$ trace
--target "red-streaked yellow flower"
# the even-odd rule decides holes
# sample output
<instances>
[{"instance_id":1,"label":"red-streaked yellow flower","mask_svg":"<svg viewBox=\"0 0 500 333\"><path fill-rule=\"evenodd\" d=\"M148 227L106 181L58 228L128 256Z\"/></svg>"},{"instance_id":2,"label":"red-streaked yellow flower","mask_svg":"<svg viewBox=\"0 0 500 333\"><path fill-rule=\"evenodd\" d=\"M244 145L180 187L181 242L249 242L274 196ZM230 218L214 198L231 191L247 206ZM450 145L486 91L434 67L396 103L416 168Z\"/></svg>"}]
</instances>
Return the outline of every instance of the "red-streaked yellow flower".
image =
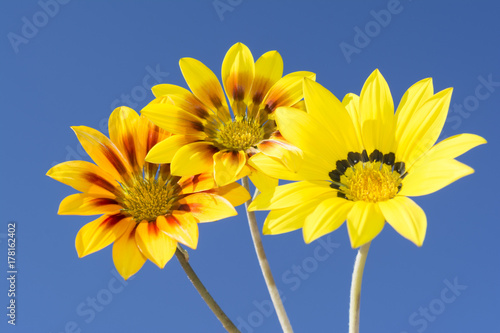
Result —
<instances>
[{"instance_id":1,"label":"red-streaked yellow flower","mask_svg":"<svg viewBox=\"0 0 500 333\"><path fill-rule=\"evenodd\" d=\"M70 161L59 164L50 169L47 175L81 192L67 197L61 202L58 213L65 215L104 215L80 228L75 243L79 258L98 251L114 242L113 249L113 259L118 272L126 279L136 273L148 259L162 269L175 252L178 242L193 248L198 247L198 222L209 222L236 215L233 205L239 205L249 199L249 194L243 187L235 183L215 189L212 175L202 174L190 177L171 176L169 164L158 165L144 161L146 154L154 145L170 136L168 132L159 128L130 108L122 107L114 110L109 119L109 127L110 139L98 131L85 126L72 127L83 147L96 164L85 161Z\"/></svg>"},{"instance_id":2,"label":"red-streaked yellow flower","mask_svg":"<svg viewBox=\"0 0 500 333\"><path fill-rule=\"evenodd\" d=\"M251 52L245 45L238 43L230 48L222 63L222 82L229 101L229 106L222 88L215 74L200 61L190 58L180 59L180 67L186 81L192 92L175 85L161 84L152 88L156 99L141 111L158 126L175 134L157 145L148 153L146 160L153 163L171 163L173 175L185 176L201 173L213 173L216 183L220 186L228 184L248 174L256 186L262 189L277 186L277 180L270 178L248 166L248 160L261 153L278 160L283 160L292 171L297 167L296 163L300 158L300 151L288 144L276 130L276 124L273 118L277 107L284 106L300 108L303 103L302 80L305 76L315 80L315 74L308 72L295 72L282 77L283 69L283 60L277 51L266 52L255 63Z\"/></svg>"},{"instance_id":3,"label":"red-streaked yellow flower","mask_svg":"<svg viewBox=\"0 0 500 333\"><path fill-rule=\"evenodd\" d=\"M471 168L454 159L477 145L487 143L483 138L472 134L462 134L451 137L435 145L444 125L453 89L446 89L434 94L432 80L428 78L418 82L408 89L404 95L395 114L391 92L380 71L375 70L366 81L359 96L352 94L346 95L342 103L332 94L318 83L304 79L304 97L307 113L287 108L280 108L275 112L278 127L285 139L302 150L303 159L300 170L294 173L273 160L261 155L252 160L254 166L274 177L300 181L281 186L258 196L250 208L254 210L271 210L264 225L264 234L277 234L303 228L304 241L308 243L336 229L346 221L352 247L358 247L369 242L378 235L387 221L402 236L421 246L425 237L427 222L425 212L407 196L419 196L432 193L473 172Z\"/></svg>"}]
</instances>

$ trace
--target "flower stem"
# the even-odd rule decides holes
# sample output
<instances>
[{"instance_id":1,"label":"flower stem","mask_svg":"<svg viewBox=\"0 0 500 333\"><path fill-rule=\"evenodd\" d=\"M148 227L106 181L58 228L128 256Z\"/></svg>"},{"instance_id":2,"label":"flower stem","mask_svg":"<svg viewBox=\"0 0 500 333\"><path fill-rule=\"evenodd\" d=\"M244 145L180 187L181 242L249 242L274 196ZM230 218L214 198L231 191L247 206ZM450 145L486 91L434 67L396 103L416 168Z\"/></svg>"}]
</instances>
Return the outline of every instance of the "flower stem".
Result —
<instances>
[{"instance_id":1,"label":"flower stem","mask_svg":"<svg viewBox=\"0 0 500 333\"><path fill-rule=\"evenodd\" d=\"M248 207L251 203L253 199L249 199L245 204L251 234L258 260L270 295L282 329L284 333L293 333L293 331L281 299L275 282L265 253L256 220L255 213L248 211ZM250 186L248 177L243 177L242 182L243 186L250 192Z\"/></svg>"},{"instance_id":2,"label":"flower stem","mask_svg":"<svg viewBox=\"0 0 500 333\"><path fill-rule=\"evenodd\" d=\"M189 258L187 251L178 245L177 249L175 254L181 265L188 277L203 299L212 311L222 324L226 331L232 333L240 333L240 332L230 319L227 316L212 297L201 281L188 262Z\"/></svg>"},{"instance_id":3,"label":"flower stem","mask_svg":"<svg viewBox=\"0 0 500 333\"><path fill-rule=\"evenodd\" d=\"M369 249L371 243L370 242L360 247L356 258L352 278L350 298L349 323L349 333L359 333L360 304L361 291L362 279L366 260Z\"/></svg>"}]
</instances>

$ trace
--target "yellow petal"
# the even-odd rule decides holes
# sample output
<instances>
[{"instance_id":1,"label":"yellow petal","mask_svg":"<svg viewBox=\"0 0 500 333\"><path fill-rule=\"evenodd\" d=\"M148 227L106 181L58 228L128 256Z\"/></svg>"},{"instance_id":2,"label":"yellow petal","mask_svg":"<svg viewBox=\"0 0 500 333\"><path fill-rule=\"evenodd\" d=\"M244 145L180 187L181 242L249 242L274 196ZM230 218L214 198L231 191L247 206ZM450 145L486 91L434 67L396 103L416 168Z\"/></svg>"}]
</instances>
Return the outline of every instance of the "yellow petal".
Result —
<instances>
[{"instance_id":1,"label":"yellow petal","mask_svg":"<svg viewBox=\"0 0 500 333\"><path fill-rule=\"evenodd\" d=\"M157 224L153 222L143 222L138 224L135 234L135 239L138 246L144 256L145 256L160 268L164 268L167 262L171 259L175 252L177 247L177 242L167 235L155 225Z\"/></svg>"},{"instance_id":2,"label":"yellow petal","mask_svg":"<svg viewBox=\"0 0 500 333\"><path fill-rule=\"evenodd\" d=\"M171 133L159 127L149 120L145 115L141 115L137 123L137 135L136 146L141 156L146 156L149 151L158 143L164 140L169 137Z\"/></svg>"},{"instance_id":3,"label":"yellow petal","mask_svg":"<svg viewBox=\"0 0 500 333\"><path fill-rule=\"evenodd\" d=\"M409 166L418 158L428 151L436 142L443 128L446 118L452 93L452 89L448 88L436 94L428 100L412 114L412 117L405 128L401 129L402 133L398 145L396 153L396 159L404 162Z\"/></svg>"},{"instance_id":4,"label":"yellow petal","mask_svg":"<svg viewBox=\"0 0 500 333\"><path fill-rule=\"evenodd\" d=\"M98 131L89 127L83 126L73 126L72 128L76 134L80 142L87 153L97 165L113 176L117 180L122 180L126 181L130 176L131 170L130 165L122 154L108 138Z\"/></svg>"},{"instance_id":5,"label":"yellow petal","mask_svg":"<svg viewBox=\"0 0 500 333\"><path fill-rule=\"evenodd\" d=\"M135 224L130 217L126 217L120 214L114 215L104 215L93 221L88 223L80 229L76 237L75 244L78 255L82 257L100 250L113 242L125 232L129 226Z\"/></svg>"},{"instance_id":6,"label":"yellow petal","mask_svg":"<svg viewBox=\"0 0 500 333\"><path fill-rule=\"evenodd\" d=\"M174 135L155 145L148 153L146 157L146 161L159 164L164 163L171 163L172 160L175 154L179 149L188 144L199 140L204 136L186 135Z\"/></svg>"},{"instance_id":7,"label":"yellow petal","mask_svg":"<svg viewBox=\"0 0 500 333\"><path fill-rule=\"evenodd\" d=\"M226 100L221 86L216 76L211 70L198 60L191 58L182 58L179 63L183 75L189 87L196 97L204 104L214 111L218 111L219 117L224 121L230 120L230 117Z\"/></svg>"},{"instance_id":8,"label":"yellow petal","mask_svg":"<svg viewBox=\"0 0 500 333\"><path fill-rule=\"evenodd\" d=\"M311 214L306 217L303 229L304 242L309 243L322 236L335 230L341 226L347 218L349 212L354 204L353 202L337 197L331 197L320 202Z\"/></svg>"},{"instance_id":9,"label":"yellow petal","mask_svg":"<svg viewBox=\"0 0 500 333\"><path fill-rule=\"evenodd\" d=\"M119 274L126 280L139 271L146 261L146 257L141 252L137 244L135 235L136 229L135 223L130 225L123 235L114 243L112 253L115 266Z\"/></svg>"},{"instance_id":10,"label":"yellow petal","mask_svg":"<svg viewBox=\"0 0 500 333\"><path fill-rule=\"evenodd\" d=\"M342 103L349 114L353 123L354 128L358 139L357 142L363 143L363 140L361 132L361 122L359 114L359 96L352 93L347 93L342 101Z\"/></svg>"},{"instance_id":11,"label":"yellow petal","mask_svg":"<svg viewBox=\"0 0 500 333\"><path fill-rule=\"evenodd\" d=\"M472 168L453 159L442 159L436 160L423 164L411 169L406 177L404 178L402 188L398 195L405 196L417 196L426 195L437 191L459 179L474 172Z\"/></svg>"},{"instance_id":12,"label":"yellow petal","mask_svg":"<svg viewBox=\"0 0 500 333\"><path fill-rule=\"evenodd\" d=\"M252 182L260 192L265 192L273 189L277 186L278 186L279 181L277 178L271 177L262 172L252 168L252 172L249 175L249 177Z\"/></svg>"},{"instance_id":13,"label":"yellow petal","mask_svg":"<svg viewBox=\"0 0 500 333\"><path fill-rule=\"evenodd\" d=\"M399 104L396 114L396 141L399 142L406 128L411 121L414 114L427 100L433 96L434 92L432 78L426 78L412 85L404 94Z\"/></svg>"},{"instance_id":14,"label":"yellow petal","mask_svg":"<svg viewBox=\"0 0 500 333\"><path fill-rule=\"evenodd\" d=\"M178 201L180 205L177 209L181 211L185 211L191 214L200 222L211 222L237 215L237 213L232 204L227 200L221 196L211 193L197 193L188 195Z\"/></svg>"},{"instance_id":15,"label":"yellow petal","mask_svg":"<svg viewBox=\"0 0 500 333\"><path fill-rule=\"evenodd\" d=\"M299 170L302 163L302 151L298 148L284 141L278 140L268 139L270 140L264 140L259 143L257 147L262 153L280 160L293 172L295 172Z\"/></svg>"},{"instance_id":16,"label":"yellow petal","mask_svg":"<svg viewBox=\"0 0 500 333\"><path fill-rule=\"evenodd\" d=\"M173 95L186 96L192 93L188 90L179 86L171 84L159 84L157 85L156 85L151 88L153 93L156 98L162 97L168 95Z\"/></svg>"},{"instance_id":17,"label":"yellow petal","mask_svg":"<svg viewBox=\"0 0 500 333\"><path fill-rule=\"evenodd\" d=\"M308 215L314 210L315 206L310 203L295 206L295 207L272 210L268 215L264 223L263 230L263 234L270 235L274 235L288 232L296 230L302 228L305 220Z\"/></svg>"},{"instance_id":18,"label":"yellow petal","mask_svg":"<svg viewBox=\"0 0 500 333\"><path fill-rule=\"evenodd\" d=\"M304 153L308 152L312 153L317 161L324 161L324 164L329 165L330 171L336 168L334 165L337 160L346 158L348 151L343 151L334 137L333 137L328 129L309 114L293 108L287 107L282 107L277 109L276 114L276 120L278 129L285 139L293 145L301 149Z\"/></svg>"},{"instance_id":19,"label":"yellow petal","mask_svg":"<svg viewBox=\"0 0 500 333\"><path fill-rule=\"evenodd\" d=\"M260 194L254 199L249 208L250 211L261 210L272 210L292 207L300 205L304 202L315 198L325 194L331 193L332 196L337 196L336 191L331 188L327 182L299 181L301 182L297 182L279 186L273 189L273 191L264 192Z\"/></svg>"},{"instance_id":20,"label":"yellow petal","mask_svg":"<svg viewBox=\"0 0 500 333\"><path fill-rule=\"evenodd\" d=\"M358 142L358 138L356 134L353 122L349 114L341 102L329 91L318 83L309 79L304 79L303 84L304 94L304 98L306 105L307 113L320 123L325 125L328 130L330 135L335 139L329 143L337 148L342 147L346 154L342 159L345 159L348 152L361 151L361 142Z\"/></svg>"},{"instance_id":21,"label":"yellow petal","mask_svg":"<svg viewBox=\"0 0 500 333\"><path fill-rule=\"evenodd\" d=\"M417 168L420 164L429 162L440 159L446 159L455 158L463 154L469 150L479 145L487 143L485 139L479 136L472 134L465 133L463 134L459 134L446 139L440 142L431 148L424 156L417 160L413 166L409 166L409 171L412 168Z\"/></svg>"},{"instance_id":22,"label":"yellow petal","mask_svg":"<svg viewBox=\"0 0 500 333\"><path fill-rule=\"evenodd\" d=\"M251 198L250 193L242 186L235 182L228 185L222 186L209 191L208 192L217 194L217 195L221 196L231 203L232 206L238 206L243 204Z\"/></svg>"},{"instance_id":23,"label":"yellow petal","mask_svg":"<svg viewBox=\"0 0 500 333\"><path fill-rule=\"evenodd\" d=\"M181 211L174 211L172 215L166 216L159 216L156 222L158 227L162 230L169 236L175 240L192 248L196 249L198 242L198 228L197 221L192 214L187 212Z\"/></svg>"},{"instance_id":24,"label":"yellow petal","mask_svg":"<svg viewBox=\"0 0 500 333\"><path fill-rule=\"evenodd\" d=\"M85 215L112 214L119 213L120 209L122 209L121 205L115 200L113 196L105 197L101 194L96 194L80 193L71 195L62 200L61 205L60 203L58 214L63 215Z\"/></svg>"},{"instance_id":25,"label":"yellow petal","mask_svg":"<svg viewBox=\"0 0 500 333\"><path fill-rule=\"evenodd\" d=\"M202 120L194 115L171 104L153 104L145 107L141 112L155 124L160 127L174 134L196 135L200 135L203 133L204 127Z\"/></svg>"},{"instance_id":26,"label":"yellow petal","mask_svg":"<svg viewBox=\"0 0 500 333\"><path fill-rule=\"evenodd\" d=\"M384 217L381 212L376 203L372 203L361 201L356 201L352 207L351 211L348 213L347 220L348 231L352 247L355 248L359 247L373 240L381 231L385 223Z\"/></svg>"},{"instance_id":27,"label":"yellow petal","mask_svg":"<svg viewBox=\"0 0 500 333\"><path fill-rule=\"evenodd\" d=\"M182 176L189 176L204 173L212 173L214 168L213 159L213 155L219 151L210 142L194 142L179 149L172 160L172 174Z\"/></svg>"},{"instance_id":28,"label":"yellow petal","mask_svg":"<svg viewBox=\"0 0 500 333\"><path fill-rule=\"evenodd\" d=\"M362 89L360 96L359 114L362 126L363 141L368 154L377 149L383 152L388 152L392 151L394 140L394 109L393 100L387 83L377 68L367 79Z\"/></svg>"},{"instance_id":29,"label":"yellow petal","mask_svg":"<svg viewBox=\"0 0 500 333\"><path fill-rule=\"evenodd\" d=\"M110 139L122 153L126 158L133 169L138 170L142 169L144 162L144 155L137 149L136 144L137 133L136 132L136 123L140 116L132 109L124 106L115 109L110 115L108 124Z\"/></svg>"},{"instance_id":30,"label":"yellow petal","mask_svg":"<svg viewBox=\"0 0 500 333\"><path fill-rule=\"evenodd\" d=\"M270 88L261 105L270 113L274 112L278 107L283 106L289 107L295 104L303 98L303 90L302 83L304 76L314 81L316 77L315 73L303 71L301 72L296 72L288 74L279 80Z\"/></svg>"},{"instance_id":31,"label":"yellow petal","mask_svg":"<svg viewBox=\"0 0 500 333\"><path fill-rule=\"evenodd\" d=\"M214 165L214 176L217 184L220 186L226 185L237 180L238 180L238 175L245 165L247 158L246 153L242 151L220 151L213 155Z\"/></svg>"},{"instance_id":32,"label":"yellow petal","mask_svg":"<svg viewBox=\"0 0 500 333\"><path fill-rule=\"evenodd\" d=\"M423 210L412 200L403 196L398 196L388 201L378 202L378 206L384 216L386 221L400 234L414 243L418 246L422 245L426 234L427 222L426 216Z\"/></svg>"},{"instance_id":33,"label":"yellow petal","mask_svg":"<svg viewBox=\"0 0 500 333\"><path fill-rule=\"evenodd\" d=\"M178 182L178 184L182 190L178 194L186 194L198 192L213 189L216 185L214 178L212 173L205 173L192 176L183 176Z\"/></svg>"},{"instance_id":34,"label":"yellow petal","mask_svg":"<svg viewBox=\"0 0 500 333\"><path fill-rule=\"evenodd\" d=\"M280 54L276 51L269 51L261 56L255 63L255 76L250 95L252 104L256 105L260 105L270 88L282 77L283 71L283 62Z\"/></svg>"},{"instance_id":35,"label":"yellow petal","mask_svg":"<svg viewBox=\"0 0 500 333\"><path fill-rule=\"evenodd\" d=\"M47 176L68 185L81 192L93 193L98 194L108 195L113 193L117 193L117 187L118 185L111 175L92 163L85 161L68 161L59 164L53 167L47 172Z\"/></svg>"},{"instance_id":36,"label":"yellow petal","mask_svg":"<svg viewBox=\"0 0 500 333\"><path fill-rule=\"evenodd\" d=\"M222 81L227 95L233 111L237 117L245 115L246 106L243 102L247 100L250 93L251 88L255 73L254 59L248 47L241 43L236 43L227 52L222 65Z\"/></svg>"}]
</instances>

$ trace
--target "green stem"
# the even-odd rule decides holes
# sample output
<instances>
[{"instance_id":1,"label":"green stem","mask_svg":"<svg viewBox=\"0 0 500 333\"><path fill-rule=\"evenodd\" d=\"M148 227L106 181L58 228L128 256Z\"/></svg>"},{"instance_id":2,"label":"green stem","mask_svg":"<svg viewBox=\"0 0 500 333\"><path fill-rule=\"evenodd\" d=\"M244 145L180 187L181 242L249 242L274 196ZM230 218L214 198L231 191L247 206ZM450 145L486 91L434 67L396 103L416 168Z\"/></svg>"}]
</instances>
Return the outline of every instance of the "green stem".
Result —
<instances>
[{"instance_id":1,"label":"green stem","mask_svg":"<svg viewBox=\"0 0 500 333\"><path fill-rule=\"evenodd\" d=\"M356 258L352 278L350 298L349 323L349 333L359 333L360 304L361 290L362 280L364 269L365 264L367 256L371 244L370 242L360 247Z\"/></svg>"},{"instance_id":2,"label":"green stem","mask_svg":"<svg viewBox=\"0 0 500 333\"><path fill-rule=\"evenodd\" d=\"M284 333L294 333L285 310L274 279L265 253L256 220L255 213L248 211L248 207L251 203L253 199L249 199L245 204L251 234L257 256L261 270L275 309L282 329ZM243 186L250 192L250 186L248 177L244 177L242 181Z\"/></svg>"},{"instance_id":3,"label":"green stem","mask_svg":"<svg viewBox=\"0 0 500 333\"><path fill-rule=\"evenodd\" d=\"M210 294L196 274L188 262L189 258L187 251L178 245L176 252L176 256L187 275L189 279L199 293L202 298L222 324L226 331L232 333L241 333L219 306Z\"/></svg>"}]
</instances>

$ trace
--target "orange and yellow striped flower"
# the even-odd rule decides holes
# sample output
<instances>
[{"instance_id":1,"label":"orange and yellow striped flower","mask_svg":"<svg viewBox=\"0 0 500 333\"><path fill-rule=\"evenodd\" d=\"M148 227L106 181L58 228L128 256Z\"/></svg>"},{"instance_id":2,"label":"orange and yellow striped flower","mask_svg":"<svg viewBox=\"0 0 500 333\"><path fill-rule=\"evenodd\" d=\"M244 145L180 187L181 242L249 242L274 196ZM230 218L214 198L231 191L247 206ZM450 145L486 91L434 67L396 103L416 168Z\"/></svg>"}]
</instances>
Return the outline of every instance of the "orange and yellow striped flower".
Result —
<instances>
[{"instance_id":1,"label":"orange and yellow striped flower","mask_svg":"<svg viewBox=\"0 0 500 333\"><path fill-rule=\"evenodd\" d=\"M255 63L251 51L244 45L239 42L230 48L222 63L222 82L229 101L229 106L222 88L215 74L200 61L190 58L180 59L180 68L187 83L192 92L178 86L167 84L161 84L152 88L156 98L141 112L163 129L175 134L157 145L148 153L146 160L153 163L171 163L173 175L186 176L201 173L213 173L218 186L229 184L244 176L249 175L253 183L261 189L278 185L276 181L248 166L248 160L261 153L278 160L282 160L292 169L297 168L296 163L300 158L300 151L287 143L276 129L274 113L277 107L284 106L300 108L303 104L302 79L306 77L315 80L315 74L308 72L295 72L282 77L283 69L283 62L279 53L275 51L266 52Z\"/></svg>"},{"instance_id":2,"label":"orange and yellow striped flower","mask_svg":"<svg viewBox=\"0 0 500 333\"><path fill-rule=\"evenodd\" d=\"M297 182L280 186L257 197L249 209L256 210L271 210L264 224L264 234L277 234L303 228L304 240L308 243L338 228L347 220L347 227L352 246L358 247L367 243L377 236L387 222L402 236L421 246L426 234L427 220L424 211L408 196L419 196L432 193L469 174L474 170L454 159L477 145L487 143L483 138L472 134L462 134L451 137L435 144L443 128L450 103L452 89L446 89L434 94L432 79L425 79L414 84L404 95L395 113L391 93L383 76L376 70L369 77L363 87L360 96L348 94L341 103L336 97L318 83L304 79L304 96L307 112L280 107L275 113L278 127L285 139L302 150L304 161L296 173L291 172L279 163L262 155L252 161L256 167L272 176Z\"/></svg>"},{"instance_id":3,"label":"orange and yellow striped flower","mask_svg":"<svg viewBox=\"0 0 500 333\"><path fill-rule=\"evenodd\" d=\"M113 261L119 273L126 279L136 273L148 259L162 269L176 251L178 242L195 249L198 245L198 222L209 222L236 215L235 205L243 204L249 198L249 194L243 187L235 183L215 189L212 174L201 174L190 177L171 176L169 163L161 165L145 162L144 157L154 145L171 136L168 132L157 127L146 118L126 106L114 110L109 119L110 139L97 130L84 126L72 127L84 149L96 164L85 161L69 161L56 165L47 172L48 176L74 188L82 193L70 195L61 202L58 213L64 215L104 215L80 228L75 243L79 258L98 251L114 242L113 249Z\"/></svg>"}]
</instances>

